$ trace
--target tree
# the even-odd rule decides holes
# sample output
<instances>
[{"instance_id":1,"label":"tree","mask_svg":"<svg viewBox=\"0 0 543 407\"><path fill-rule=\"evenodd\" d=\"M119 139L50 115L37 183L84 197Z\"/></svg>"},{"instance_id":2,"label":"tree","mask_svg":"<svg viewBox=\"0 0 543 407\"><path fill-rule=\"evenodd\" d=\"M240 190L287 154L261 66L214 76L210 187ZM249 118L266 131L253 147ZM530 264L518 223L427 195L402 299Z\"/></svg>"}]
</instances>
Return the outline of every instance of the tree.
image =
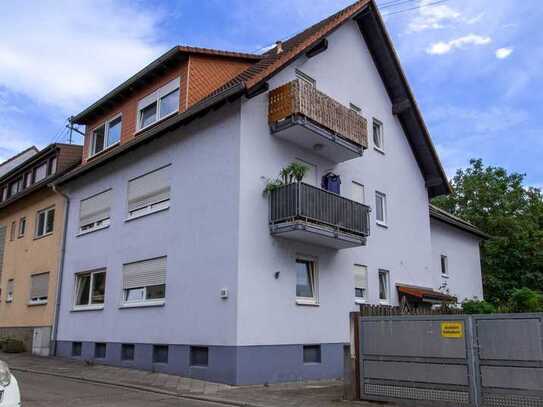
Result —
<instances>
[{"instance_id":1,"label":"tree","mask_svg":"<svg viewBox=\"0 0 543 407\"><path fill-rule=\"evenodd\" d=\"M508 302L515 289L526 287L536 291L543 291L543 197L539 189L523 186L525 174L513 173L509 174L505 169L498 167L484 166L481 159L471 159L469 168L458 170L451 182L453 193L449 195L435 198L433 204L473 224L492 237L483 243L481 249L481 254L485 299L497 305L502 305Z\"/></svg>"}]
</instances>

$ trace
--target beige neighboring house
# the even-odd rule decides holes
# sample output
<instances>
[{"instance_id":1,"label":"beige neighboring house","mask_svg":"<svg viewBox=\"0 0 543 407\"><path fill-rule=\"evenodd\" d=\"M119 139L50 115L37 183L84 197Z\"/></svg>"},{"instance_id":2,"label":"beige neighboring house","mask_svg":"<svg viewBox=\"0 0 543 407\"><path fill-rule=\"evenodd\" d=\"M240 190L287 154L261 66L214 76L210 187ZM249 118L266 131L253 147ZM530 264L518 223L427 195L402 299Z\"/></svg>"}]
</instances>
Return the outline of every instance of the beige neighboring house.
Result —
<instances>
[{"instance_id":1,"label":"beige neighboring house","mask_svg":"<svg viewBox=\"0 0 543 407\"><path fill-rule=\"evenodd\" d=\"M49 355L51 331L53 325L60 255L64 228L65 198L50 188L48 184L80 163L82 152L82 146L62 144L52 144L42 150L33 154L0 177L0 337L14 337L24 341L26 349L36 354Z\"/></svg>"}]
</instances>

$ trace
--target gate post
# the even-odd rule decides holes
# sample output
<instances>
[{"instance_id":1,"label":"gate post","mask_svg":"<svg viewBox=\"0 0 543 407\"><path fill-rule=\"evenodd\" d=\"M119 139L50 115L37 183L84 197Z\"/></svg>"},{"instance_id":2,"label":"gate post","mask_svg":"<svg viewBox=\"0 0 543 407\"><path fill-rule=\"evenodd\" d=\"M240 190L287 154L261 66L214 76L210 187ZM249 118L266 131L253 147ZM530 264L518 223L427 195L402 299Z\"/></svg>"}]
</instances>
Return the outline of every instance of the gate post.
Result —
<instances>
[{"instance_id":1,"label":"gate post","mask_svg":"<svg viewBox=\"0 0 543 407\"><path fill-rule=\"evenodd\" d=\"M361 312L350 312L350 342L349 347L346 348L344 354L344 398L347 400L360 400L361 396L360 381L360 322Z\"/></svg>"},{"instance_id":2,"label":"gate post","mask_svg":"<svg viewBox=\"0 0 543 407\"><path fill-rule=\"evenodd\" d=\"M481 387L479 361L479 353L478 351L479 347L475 320L472 315L465 318L466 330L466 342L467 348L468 370L468 381L470 390L470 394L473 401L473 405L477 407L481 406L481 400L482 396L481 391Z\"/></svg>"}]
</instances>

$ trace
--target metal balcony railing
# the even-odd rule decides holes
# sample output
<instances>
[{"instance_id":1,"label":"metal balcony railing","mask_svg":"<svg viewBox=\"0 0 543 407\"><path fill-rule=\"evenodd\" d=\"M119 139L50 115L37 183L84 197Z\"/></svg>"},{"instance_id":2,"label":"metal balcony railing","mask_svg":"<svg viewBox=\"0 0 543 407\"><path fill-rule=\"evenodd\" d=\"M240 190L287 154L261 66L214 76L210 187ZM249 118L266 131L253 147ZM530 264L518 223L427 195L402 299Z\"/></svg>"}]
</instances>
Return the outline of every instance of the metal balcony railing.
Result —
<instances>
[{"instance_id":1,"label":"metal balcony railing","mask_svg":"<svg viewBox=\"0 0 543 407\"><path fill-rule=\"evenodd\" d=\"M269 105L268 120L270 125L274 125L282 120L293 116L300 115L346 140L364 148L368 147L368 137L367 120L356 112L323 93L307 82L300 79L296 79L269 92Z\"/></svg>"},{"instance_id":2,"label":"metal balcony railing","mask_svg":"<svg viewBox=\"0 0 543 407\"><path fill-rule=\"evenodd\" d=\"M301 182L286 185L272 191L269 196L270 204L270 225L293 221L300 221L328 227L351 234L365 237L369 236L369 218L370 208L363 204L343 197L334 193Z\"/></svg>"}]
</instances>

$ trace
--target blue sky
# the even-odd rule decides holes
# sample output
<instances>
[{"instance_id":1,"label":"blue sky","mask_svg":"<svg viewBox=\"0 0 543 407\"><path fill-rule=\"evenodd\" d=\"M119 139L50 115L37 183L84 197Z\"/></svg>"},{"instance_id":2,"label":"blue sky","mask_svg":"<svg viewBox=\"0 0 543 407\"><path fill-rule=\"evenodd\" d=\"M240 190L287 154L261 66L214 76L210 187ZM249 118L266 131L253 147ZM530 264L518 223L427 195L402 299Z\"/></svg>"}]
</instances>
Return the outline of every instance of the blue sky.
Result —
<instances>
[{"instance_id":1,"label":"blue sky","mask_svg":"<svg viewBox=\"0 0 543 407\"><path fill-rule=\"evenodd\" d=\"M33 144L43 147L52 141L66 141L65 118L78 112L174 45L181 44L254 52L294 33L349 4L351 0L204 0L197 2L186 0L164 1L46 0L20 2L9 10L4 7L0 22L0 161ZM527 174L526 184L543 188L543 113L543 37L540 26L543 16L540 0L379 0L381 10L447 173L452 176L457 168L467 166L469 159L481 157L487 163Z\"/></svg>"}]
</instances>

